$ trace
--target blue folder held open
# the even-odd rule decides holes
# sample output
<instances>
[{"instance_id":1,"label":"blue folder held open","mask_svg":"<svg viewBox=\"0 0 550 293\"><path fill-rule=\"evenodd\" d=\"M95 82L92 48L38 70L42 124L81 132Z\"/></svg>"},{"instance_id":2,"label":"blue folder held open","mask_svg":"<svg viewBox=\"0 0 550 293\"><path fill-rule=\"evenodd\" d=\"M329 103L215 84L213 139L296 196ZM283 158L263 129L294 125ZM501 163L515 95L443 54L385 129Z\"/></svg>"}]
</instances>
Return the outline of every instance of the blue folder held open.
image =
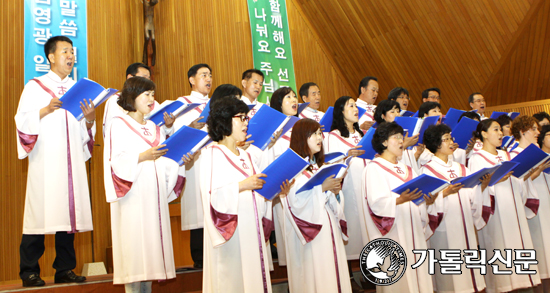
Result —
<instances>
[{"instance_id":1,"label":"blue folder held open","mask_svg":"<svg viewBox=\"0 0 550 293\"><path fill-rule=\"evenodd\" d=\"M346 157L346 154L345 154L341 152L332 152L330 153L326 153L325 156L325 162L329 163L333 163L338 161Z\"/></svg>"},{"instance_id":2,"label":"blue folder held open","mask_svg":"<svg viewBox=\"0 0 550 293\"><path fill-rule=\"evenodd\" d=\"M333 115L334 107L330 106L325 113L319 122L322 127L324 133L325 132L330 132L333 121ZM366 109L359 107L358 108L358 117L360 118L366 113Z\"/></svg>"},{"instance_id":3,"label":"blue folder held open","mask_svg":"<svg viewBox=\"0 0 550 293\"><path fill-rule=\"evenodd\" d=\"M295 124L301 118L294 116L288 116L289 119L288 120L282 129L281 136L286 134Z\"/></svg>"},{"instance_id":4,"label":"blue folder held open","mask_svg":"<svg viewBox=\"0 0 550 293\"><path fill-rule=\"evenodd\" d=\"M363 159L367 159L371 160L375 158L376 152L372 145L372 139L376 129L375 129L371 127L364 135L357 145L358 145L362 146L358 149L366 152L358 157Z\"/></svg>"},{"instance_id":5,"label":"blue folder held open","mask_svg":"<svg viewBox=\"0 0 550 293\"><path fill-rule=\"evenodd\" d=\"M177 162L180 166L184 164L182 157L188 153L192 154L204 146L204 145L210 138L206 132L201 130L195 129L187 126L183 126L177 131L162 143L167 146L161 149L167 148L168 152L164 156Z\"/></svg>"},{"instance_id":6,"label":"blue folder held open","mask_svg":"<svg viewBox=\"0 0 550 293\"><path fill-rule=\"evenodd\" d=\"M266 182L261 189L254 190L259 194L270 201L281 191L280 186L287 180L291 181L294 177L303 171L310 163L289 148L281 155L261 172L268 177L262 178Z\"/></svg>"},{"instance_id":7,"label":"blue folder held open","mask_svg":"<svg viewBox=\"0 0 550 293\"><path fill-rule=\"evenodd\" d=\"M491 114L490 119L496 119L502 115L506 115L510 117L513 120L521 113L517 112L503 112L493 111Z\"/></svg>"},{"instance_id":8,"label":"blue folder held open","mask_svg":"<svg viewBox=\"0 0 550 293\"><path fill-rule=\"evenodd\" d=\"M530 144L529 146L522 151L515 157L510 162L516 162L520 164L511 171L515 172L512 175L518 178L521 178L533 168L537 166L547 160L550 156L550 155L546 153L534 144Z\"/></svg>"},{"instance_id":9,"label":"blue folder held open","mask_svg":"<svg viewBox=\"0 0 550 293\"><path fill-rule=\"evenodd\" d=\"M210 100L209 100L202 112L200 116L204 118L198 120L198 123L206 123L207 119L209 115L210 109Z\"/></svg>"},{"instance_id":10,"label":"blue folder held open","mask_svg":"<svg viewBox=\"0 0 550 293\"><path fill-rule=\"evenodd\" d=\"M434 195L450 184L444 180L424 174L421 175L411 180L392 190L392 192L399 194L404 193L407 189L411 192L418 188L418 191L420 191L427 196L430 192ZM419 205L426 200L422 196L412 201L417 205Z\"/></svg>"},{"instance_id":11,"label":"blue folder held open","mask_svg":"<svg viewBox=\"0 0 550 293\"><path fill-rule=\"evenodd\" d=\"M323 183L325 179L333 175L337 178L337 177L341 176L346 169L347 166L344 164L328 164L323 166L299 189L296 194L312 189L317 186Z\"/></svg>"},{"instance_id":12,"label":"blue folder held open","mask_svg":"<svg viewBox=\"0 0 550 293\"><path fill-rule=\"evenodd\" d=\"M264 151L267 146L268 146L274 133L283 128L284 126L290 118L278 111L268 106L263 105L257 112L250 120L248 126L247 134L251 135L250 140L254 141L252 144Z\"/></svg>"},{"instance_id":13,"label":"blue folder held open","mask_svg":"<svg viewBox=\"0 0 550 293\"><path fill-rule=\"evenodd\" d=\"M473 131L475 131L479 123L478 121L465 117L463 117L457 125L453 128L452 132L452 136L454 139L455 143L457 143L461 149L466 149L469 142L473 135Z\"/></svg>"},{"instance_id":14,"label":"blue folder held open","mask_svg":"<svg viewBox=\"0 0 550 293\"><path fill-rule=\"evenodd\" d=\"M494 166L481 169L476 172L473 173L468 176L457 178L451 181L450 183L453 184L464 184L463 188L472 188L476 186L481 183L480 179L482 179L485 175L490 174L492 174L502 166L500 165L496 165Z\"/></svg>"},{"instance_id":15,"label":"blue folder held open","mask_svg":"<svg viewBox=\"0 0 550 293\"><path fill-rule=\"evenodd\" d=\"M446 114L445 117L442 122L447 125L452 129L454 129L458 123L460 121L458 121L460 117L465 111L452 108L449 108L449 109Z\"/></svg>"},{"instance_id":16,"label":"blue folder held open","mask_svg":"<svg viewBox=\"0 0 550 293\"><path fill-rule=\"evenodd\" d=\"M297 114L298 115L308 107L310 103L308 102L304 103L301 103L298 105Z\"/></svg>"},{"instance_id":17,"label":"blue folder held open","mask_svg":"<svg viewBox=\"0 0 550 293\"><path fill-rule=\"evenodd\" d=\"M520 163L509 161L504 161L506 162L502 162L498 165L499 167L492 175L491 179L488 186L492 186L496 184L499 181L507 174L515 168Z\"/></svg>"},{"instance_id":18,"label":"blue folder held open","mask_svg":"<svg viewBox=\"0 0 550 293\"><path fill-rule=\"evenodd\" d=\"M166 101L159 105L158 109L156 109L146 118L152 121L158 126L164 125L164 113L171 113L176 118L188 112L201 105L200 103L193 103L189 104L178 100L172 101Z\"/></svg>"},{"instance_id":19,"label":"blue folder held open","mask_svg":"<svg viewBox=\"0 0 550 293\"><path fill-rule=\"evenodd\" d=\"M84 116L81 107L80 103L86 101L92 100L96 108L119 90L113 89L106 89L96 82L86 78L82 78L71 87L59 100L63 103L61 108L66 110L72 114L77 120L81 120Z\"/></svg>"}]
</instances>

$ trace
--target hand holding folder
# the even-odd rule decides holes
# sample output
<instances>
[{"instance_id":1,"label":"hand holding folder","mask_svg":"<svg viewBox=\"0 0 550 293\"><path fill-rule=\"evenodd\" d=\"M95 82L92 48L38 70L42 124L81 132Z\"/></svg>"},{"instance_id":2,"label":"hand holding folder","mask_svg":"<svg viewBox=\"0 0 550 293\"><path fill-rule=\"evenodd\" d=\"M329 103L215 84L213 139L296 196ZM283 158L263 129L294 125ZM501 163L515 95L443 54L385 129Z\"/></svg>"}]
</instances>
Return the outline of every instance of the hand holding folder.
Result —
<instances>
[{"instance_id":1,"label":"hand holding folder","mask_svg":"<svg viewBox=\"0 0 550 293\"><path fill-rule=\"evenodd\" d=\"M347 168L346 164L328 164L322 166L299 190L295 193L299 193L305 191L310 190L317 186L322 184L328 177L333 176L336 178L339 178L343 176Z\"/></svg>"},{"instance_id":2,"label":"hand holding folder","mask_svg":"<svg viewBox=\"0 0 550 293\"><path fill-rule=\"evenodd\" d=\"M291 149L289 148L261 172L266 175L265 179L265 183L262 188L255 191L266 199L271 200L281 191L280 186L288 180L290 181L297 175L303 171L309 164L309 162L300 156Z\"/></svg>"},{"instance_id":3,"label":"hand holding folder","mask_svg":"<svg viewBox=\"0 0 550 293\"><path fill-rule=\"evenodd\" d=\"M409 192L414 191L415 189L425 195L432 194L436 194L440 191L447 187L450 184L444 180L424 174L423 174L411 180L392 190L393 193L401 194L409 189ZM412 200L416 205L420 205L421 203L425 201L425 198L422 196Z\"/></svg>"},{"instance_id":4,"label":"hand holding folder","mask_svg":"<svg viewBox=\"0 0 550 293\"><path fill-rule=\"evenodd\" d=\"M252 144L264 151L271 141L272 136L278 131L283 128L292 117L288 117L280 112L268 106L262 106L253 117L249 121L247 133L251 135ZM300 118L294 117L293 122L298 120Z\"/></svg>"},{"instance_id":5,"label":"hand holding folder","mask_svg":"<svg viewBox=\"0 0 550 293\"><path fill-rule=\"evenodd\" d=\"M174 118L176 118L192 110L201 105L200 103L193 103L189 104L178 100L172 101L168 100L159 105L157 109L154 109L146 119L153 121L158 127L164 125L164 113L172 114Z\"/></svg>"},{"instance_id":6,"label":"hand holding folder","mask_svg":"<svg viewBox=\"0 0 550 293\"><path fill-rule=\"evenodd\" d=\"M105 89L98 83L86 78L82 78L71 87L59 100L63 103L61 108L66 110L74 116L77 120L81 120L84 116L83 112L81 108L81 103L91 101L96 109L97 107L118 91L119 90L108 88L110 89Z\"/></svg>"},{"instance_id":7,"label":"hand holding folder","mask_svg":"<svg viewBox=\"0 0 550 293\"><path fill-rule=\"evenodd\" d=\"M165 140L164 144L168 150L164 156L177 162L180 166L184 164L183 156L189 154L193 154L205 145L210 139L209 135L204 131L195 129L187 126L183 126L175 133L167 139Z\"/></svg>"}]
</instances>

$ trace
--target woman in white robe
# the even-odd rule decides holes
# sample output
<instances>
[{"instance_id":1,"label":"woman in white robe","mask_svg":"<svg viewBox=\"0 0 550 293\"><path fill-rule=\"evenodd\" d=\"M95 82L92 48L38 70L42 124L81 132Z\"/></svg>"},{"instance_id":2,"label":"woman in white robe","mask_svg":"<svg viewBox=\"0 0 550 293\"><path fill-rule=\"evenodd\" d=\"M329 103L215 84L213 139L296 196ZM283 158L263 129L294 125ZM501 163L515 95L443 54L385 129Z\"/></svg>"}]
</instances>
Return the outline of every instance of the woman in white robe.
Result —
<instances>
[{"instance_id":1,"label":"woman in white robe","mask_svg":"<svg viewBox=\"0 0 550 293\"><path fill-rule=\"evenodd\" d=\"M297 177L296 182L286 197L281 199L285 213L285 238L287 246L287 267L290 292L351 292L351 285L343 240L347 240L347 226L344 214L344 197L340 192L342 179L330 177L325 179L323 183L310 190L296 193L315 173L324 164L324 156L322 140L322 134L319 123L309 118L305 118L295 123L293 130L293 134L290 147L299 155L310 160L311 165Z\"/></svg>"},{"instance_id":2,"label":"woman in white robe","mask_svg":"<svg viewBox=\"0 0 550 293\"><path fill-rule=\"evenodd\" d=\"M434 233L429 240L429 247L434 249L436 259L441 259L440 249L477 250L476 228L480 229L484 227L490 215L491 209L491 203L487 187L490 180L490 175L486 175L482 183L473 188L463 188L462 184L451 185L441 191L435 201L436 210L441 214L438 227L430 227ZM436 154L422 168L422 173L447 181L470 175L470 171L463 165L451 159L456 148L451 135L451 130L447 125L442 124L435 126L430 126L424 133L423 141L426 147L430 152ZM434 280L434 289L438 292L461 292L465 293L472 292L479 292L485 288L485 281L479 270L466 268L465 264L461 264L461 274L441 274L440 267L436 265Z\"/></svg>"},{"instance_id":3,"label":"woman in white robe","mask_svg":"<svg viewBox=\"0 0 550 293\"><path fill-rule=\"evenodd\" d=\"M391 191L417 176L412 168L398 161L403 152L403 128L394 122L385 122L378 126L372 141L373 147L381 155L369 163L363 172L362 192L366 223L369 236L371 241L378 238L389 238L399 243L405 251L408 265L416 263L419 257L411 251L415 249L427 249L426 239L431 235L431 230L427 227L430 222L437 224L438 217L434 215L428 218L426 204L432 204L435 197L429 198L424 195L426 202L419 205L415 204L411 201L422 196L420 191L408 190L399 195ZM428 272L428 266L424 265L415 269L407 268L401 279L397 282L389 286L377 286L377 292L433 292L432 279Z\"/></svg>"},{"instance_id":4,"label":"woman in white robe","mask_svg":"<svg viewBox=\"0 0 550 293\"><path fill-rule=\"evenodd\" d=\"M202 151L200 180L205 220L204 249L203 292L271 292L271 286L267 240L273 228L270 202L253 191L260 188L266 183L261 178L266 176L257 172L257 167L249 154L237 147L237 143L245 140L248 121L246 114L249 110L245 103L236 98L226 98L213 104L207 121L209 134L215 142Z\"/></svg>"},{"instance_id":5,"label":"woman in white robe","mask_svg":"<svg viewBox=\"0 0 550 293\"><path fill-rule=\"evenodd\" d=\"M538 208L538 199L534 190L530 190L523 183L523 179L519 179L508 174L496 184L489 187L489 193L495 207L493 214L484 227L478 233L479 244L482 249L486 249L488 261L492 256L491 252L495 249L499 250L510 249L534 249L527 220L534 217ZM473 154L469 161L469 170L474 172L486 167L491 167L501 162L510 160L510 155L505 151L495 149L502 144L502 132L499 124L494 119L484 119L478 126L475 135L483 144L483 148ZM489 268L485 277L487 292L505 292L522 288L534 287L541 283L539 275L521 275L513 273L509 275L495 275ZM500 270L507 270L501 262L497 261ZM536 265L530 265L531 270L538 270Z\"/></svg>"},{"instance_id":6,"label":"woman in white robe","mask_svg":"<svg viewBox=\"0 0 550 293\"><path fill-rule=\"evenodd\" d=\"M111 204L111 218L114 273L113 284L125 284L126 292L151 292L151 280L165 280L175 278L175 268L171 236L170 219L168 203L179 195L183 187L183 178L177 175L179 166L175 161L161 157L167 150L160 150L165 137L164 130L150 121L145 120L144 116L150 112L154 103L154 94L155 86L153 82L143 77L135 77L126 81L118 103L128 114L113 118L106 133L104 151L109 153L109 163L104 165L104 172L111 174L110 181L106 181L106 191L107 199Z\"/></svg>"},{"instance_id":7,"label":"woman in white robe","mask_svg":"<svg viewBox=\"0 0 550 293\"><path fill-rule=\"evenodd\" d=\"M282 87L274 92L270 100L270 107L288 116L297 116L298 100L295 93L291 87ZM273 199L273 217L275 229L276 244L278 260L278 266L286 266L286 253L284 234L284 215L279 196ZM274 144L273 147L269 147L263 152L259 169L260 171L264 169L268 166L289 148L292 132L292 128L285 133L279 134L280 136Z\"/></svg>"}]
</instances>

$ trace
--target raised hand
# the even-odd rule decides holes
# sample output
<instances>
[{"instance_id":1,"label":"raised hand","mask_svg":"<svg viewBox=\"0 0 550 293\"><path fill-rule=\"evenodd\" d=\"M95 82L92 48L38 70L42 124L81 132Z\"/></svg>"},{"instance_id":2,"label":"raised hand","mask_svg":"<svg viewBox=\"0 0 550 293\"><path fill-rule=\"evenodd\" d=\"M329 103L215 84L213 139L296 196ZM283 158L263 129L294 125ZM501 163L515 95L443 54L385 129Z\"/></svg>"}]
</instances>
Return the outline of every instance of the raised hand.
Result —
<instances>
[{"instance_id":1,"label":"raised hand","mask_svg":"<svg viewBox=\"0 0 550 293\"><path fill-rule=\"evenodd\" d=\"M186 164L190 162L193 162L194 156L194 154L189 153L188 152L186 156L185 154L182 158L182 159L184 162L184 164Z\"/></svg>"},{"instance_id":2,"label":"raised hand","mask_svg":"<svg viewBox=\"0 0 550 293\"><path fill-rule=\"evenodd\" d=\"M244 150L245 150L255 141L253 140L248 140L252 135L250 134L246 136L245 141L238 142L237 145L239 147Z\"/></svg>"},{"instance_id":3,"label":"raised hand","mask_svg":"<svg viewBox=\"0 0 550 293\"><path fill-rule=\"evenodd\" d=\"M335 178L334 179L335 175L330 175L332 176L327 177L322 184L322 190L323 192L328 191L333 191L333 194L337 189L338 191L342 188L341 187L342 178Z\"/></svg>"},{"instance_id":4,"label":"raised hand","mask_svg":"<svg viewBox=\"0 0 550 293\"><path fill-rule=\"evenodd\" d=\"M403 148L405 149L412 146L416 145L416 142L417 144L419 138L419 134L417 134L411 137L408 136L408 131L405 131L404 136Z\"/></svg>"},{"instance_id":5,"label":"raised hand","mask_svg":"<svg viewBox=\"0 0 550 293\"><path fill-rule=\"evenodd\" d=\"M353 157L357 157L364 154L366 152L363 150L358 150L363 146L359 145L352 148L348 151L348 158L349 156Z\"/></svg>"},{"instance_id":6,"label":"raised hand","mask_svg":"<svg viewBox=\"0 0 550 293\"><path fill-rule=\"evenodd\" d=\"M174 124L176 118L171 114L173 113L168 114L167 112L164 112L164 116L163 114L165 125L167 128L171 128L173 126L173 122Z\"/></svg>"},{"instance_id":7,"label":"raised hand","mask_svg":"<svg viewBox=\"0 0 550 293\"><path fill-rule=\"evenodd\" d=\"M271 138L271 140L268 146L268 149L272 148L275 144L279 138L282 134L282 129L281 129L275 133Z\"/></svg>"},{"instance_id":8,"label":"raised hand","mask_svg":"<svg viewBox=\"0 0 550 293\"><path fill-rule=\"evenodd\" d=\"M360 125L360 129L367 131L373 126L375 122L373 121L366 121Z\"/></svg>"}]
</instances>

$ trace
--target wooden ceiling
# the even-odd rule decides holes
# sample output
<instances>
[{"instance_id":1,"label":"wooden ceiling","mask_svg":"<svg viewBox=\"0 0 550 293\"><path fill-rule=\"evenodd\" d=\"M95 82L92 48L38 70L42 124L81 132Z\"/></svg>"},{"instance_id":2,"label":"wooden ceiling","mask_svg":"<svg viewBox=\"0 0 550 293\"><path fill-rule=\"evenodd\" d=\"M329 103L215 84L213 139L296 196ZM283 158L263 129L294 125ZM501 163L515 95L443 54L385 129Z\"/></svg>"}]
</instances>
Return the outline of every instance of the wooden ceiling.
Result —
<instances>
[{"instance_id":1,"label":"wooden ceiling","mask_svg":"<svg viewBox=\"0 0 550 293\"><path fill-rule=\"evenodd\" d=\"M380 86L380 100L386 98L388 93L393 87L400 86L407 88L411 95L411 107L416 110L421 103L421 91L429 87L438 87L442 90L441 101L444 108L470 109L466 98L473 92L482 92L490 106L548 98L549 94L550 63L548 56L550 45L550 1L536 0L396 0L392 1L370 0L294 0L323 41L327 52L344 74L345 80L355 88L364 76L373 75L378 77Z\"/></svg>"}]
</instances>

